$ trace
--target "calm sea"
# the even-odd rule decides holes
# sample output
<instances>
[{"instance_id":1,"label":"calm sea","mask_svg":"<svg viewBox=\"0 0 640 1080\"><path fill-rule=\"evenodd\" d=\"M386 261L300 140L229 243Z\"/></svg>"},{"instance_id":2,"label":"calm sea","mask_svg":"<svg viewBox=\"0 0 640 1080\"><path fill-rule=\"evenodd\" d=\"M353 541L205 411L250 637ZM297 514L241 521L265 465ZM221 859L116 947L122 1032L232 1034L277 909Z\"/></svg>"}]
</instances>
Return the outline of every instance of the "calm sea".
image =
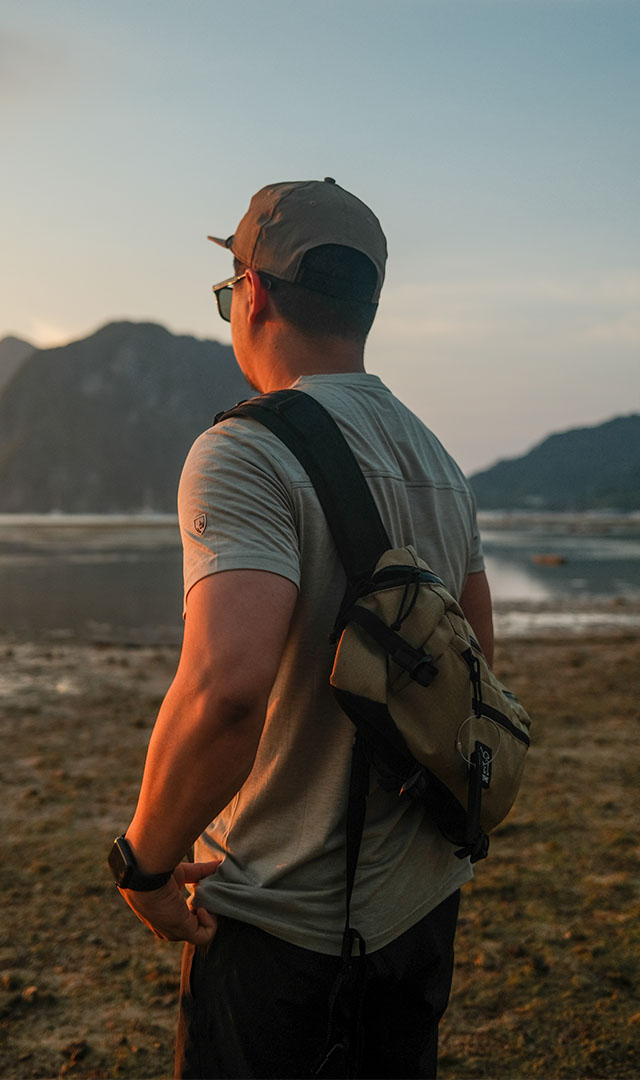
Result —
<instances>
[{"instance_id":1,"label":"calm sea","mask_svg":"<svg viewBox=\"0 0 640 1080\"><path fill-rule=\"evenodd\" d=\"M21 640L36 638L67 640L156 642L179 642L181 638L182 570L178 528L174 516L108 516L0 515L0 634ZM603 626L640 627L640 517L577 515L480 515L488 575L495 604L498 633L525 633L534 628L587 629Z\"/></svg>"}]
</instances>

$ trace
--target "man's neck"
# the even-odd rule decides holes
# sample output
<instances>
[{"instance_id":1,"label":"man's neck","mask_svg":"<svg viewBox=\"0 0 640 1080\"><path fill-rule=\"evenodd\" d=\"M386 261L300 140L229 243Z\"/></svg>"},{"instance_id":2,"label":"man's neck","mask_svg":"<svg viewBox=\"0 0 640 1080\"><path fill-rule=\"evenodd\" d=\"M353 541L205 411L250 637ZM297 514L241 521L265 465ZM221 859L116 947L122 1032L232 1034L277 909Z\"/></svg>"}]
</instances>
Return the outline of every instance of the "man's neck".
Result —
<instances>
[{"instance_id":1,"label":"man's neck","mask_svg":"<svg viewBox=\"0 0 640 1080\"><path fill-rule=\"evenodd\" d=\"M360 344L348 342L343 339L330 338L312 341L301 335L289 335L285 338L270 342L270 347L261 352L259 378L261 391L266 392L289 387L301 377L322 374L343 374L365 372L363 348Z\"/></svg>"}]
</instances>

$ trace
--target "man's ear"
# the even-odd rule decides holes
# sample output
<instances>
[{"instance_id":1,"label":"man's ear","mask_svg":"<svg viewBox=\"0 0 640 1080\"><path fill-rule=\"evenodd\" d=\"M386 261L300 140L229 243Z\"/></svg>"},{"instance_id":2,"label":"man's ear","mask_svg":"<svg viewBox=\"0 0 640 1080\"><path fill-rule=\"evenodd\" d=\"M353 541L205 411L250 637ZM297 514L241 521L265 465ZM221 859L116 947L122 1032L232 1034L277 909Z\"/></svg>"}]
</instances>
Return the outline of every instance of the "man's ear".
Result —
<instances>
[{"instance_id":1,"label":"man's ear","mask_svg":"<svg viewBox=\"0 0 640 1080\"><path fill-rule=\"evenodd\" d=\"M259 320L267 305L268 301L268 290L264 285L260 278L258 272L250 268L246 272L246 279L248 291L248 317L250 324Z\"/></svg>"}]
</instances>

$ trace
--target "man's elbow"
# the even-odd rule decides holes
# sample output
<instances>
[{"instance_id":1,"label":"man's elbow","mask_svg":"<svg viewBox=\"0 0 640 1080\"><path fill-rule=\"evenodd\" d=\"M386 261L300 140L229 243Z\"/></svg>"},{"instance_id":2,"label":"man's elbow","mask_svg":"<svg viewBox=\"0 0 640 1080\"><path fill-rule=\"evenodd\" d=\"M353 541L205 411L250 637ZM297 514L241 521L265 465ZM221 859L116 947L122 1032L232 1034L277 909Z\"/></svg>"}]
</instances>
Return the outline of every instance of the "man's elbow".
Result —
<instances>
[{"instance_id":1,"label":"man's elbow","mask_svg":"<svg viewBox=\"0 0 640 1080\"><path fill-rule=\"evenodd\" d=\"M197 687L192 696L193 713L206 726L211 726L219 730L237 731L258 728L262 731L268 700L268 691L254 686L248 686L235 681L231 678L226 678L207 681Z\"/></svg>"}]
</instances>

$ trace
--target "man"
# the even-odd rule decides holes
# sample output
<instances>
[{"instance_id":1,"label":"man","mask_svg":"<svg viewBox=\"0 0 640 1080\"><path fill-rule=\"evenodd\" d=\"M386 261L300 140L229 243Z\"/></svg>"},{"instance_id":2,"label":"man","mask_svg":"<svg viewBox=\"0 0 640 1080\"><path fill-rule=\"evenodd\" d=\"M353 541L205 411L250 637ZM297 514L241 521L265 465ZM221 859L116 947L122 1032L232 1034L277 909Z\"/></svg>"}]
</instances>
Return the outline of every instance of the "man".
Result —
<instances>
[{"instance_id":1,"label":"man","mask_svg":"<svg viewBox=\"0 0 640 1080\"><path fill-rule=\"evenodd\" d=\"M181 660L151 737L138 805L124 840L118 840L110 860L126 901L158 937L185 941L176 1075L188 1077L296 1077L312 1075L326 1048L328 1001L339 963L345 904L345 817L353 726L333 700L328 681L333 655L329 638L346 580L313 487L299 463L271 432L246 419L231 418L202 434L189 454L180 484L179 509L184 552L185 630ZM293 386L317 397L335 418L361 463L394 546L413 544L459 599L489 658L492 647L491 609L471 494L457 466L425 426L364 368L364 343L377 308L386 262L386 242L376 216L361 202L329 178L322 182L277 183L258 192L233 236L222 242L234 255L234 277L214 288L221 316L230 319L235 354L246 379L261 393ZM450 990L459 888L472 874L416 803L384 792L372 777L352 905L352 923L367 940L360 1056L348 1075L399 1077L436 1075L437 1027ZM196 840L196 863L180 862ZM197 886L188 905L181 890L185 883Z\"/></svg>"}]
</instances>

